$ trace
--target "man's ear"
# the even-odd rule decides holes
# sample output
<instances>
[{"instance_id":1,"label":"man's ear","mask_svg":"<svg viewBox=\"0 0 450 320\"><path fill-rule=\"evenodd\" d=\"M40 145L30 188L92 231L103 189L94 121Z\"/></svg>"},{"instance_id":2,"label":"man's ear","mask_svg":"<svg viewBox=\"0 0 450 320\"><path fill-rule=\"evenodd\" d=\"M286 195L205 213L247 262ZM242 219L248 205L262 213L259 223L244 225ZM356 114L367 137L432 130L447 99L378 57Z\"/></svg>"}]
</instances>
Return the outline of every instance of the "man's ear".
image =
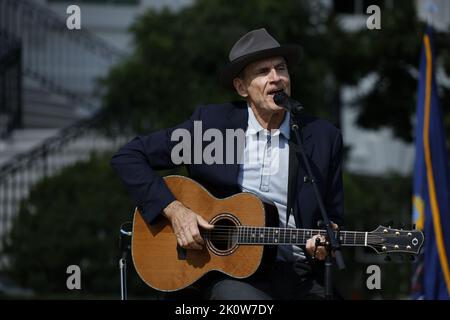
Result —
<instances>
[{"instance_id":1,"label":"man's ear","mask_svg":"<svg viewBox=\"0 0 450 320\"><path fill-rule=\"evenodd\" d=\"M244 82L241 78L237 77L233 79L233 84L238 94L243 97L246 98L248 95Z\"/></svg>"}]
</instances>

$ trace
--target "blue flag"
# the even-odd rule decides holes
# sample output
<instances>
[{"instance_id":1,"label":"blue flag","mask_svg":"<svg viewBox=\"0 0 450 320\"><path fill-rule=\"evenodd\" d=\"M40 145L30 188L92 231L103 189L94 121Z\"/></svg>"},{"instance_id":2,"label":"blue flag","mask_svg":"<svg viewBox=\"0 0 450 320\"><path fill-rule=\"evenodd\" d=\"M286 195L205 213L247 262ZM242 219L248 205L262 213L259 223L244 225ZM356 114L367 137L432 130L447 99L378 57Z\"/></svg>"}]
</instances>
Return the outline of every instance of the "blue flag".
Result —
<instances>
[{"instance_id":1,"label":"blue flag","mask_svg":"<svg viewBox=\"0 0 450 320\"><path fill-rule=\"evenodd\" d=\"M450 176L448 158L446 148L445 134L435 78L435 63L433 29L428 27L423 37L419 78L417 106L417 122L415 138L416 155L414 173L413 204L413 219L418 227L424 231L425 237L425 244L423 250L422 262L416 269L415 279L413 279L413 291L416 297L420 297L424 299L450 299L450 271L449 267L450 249Z\"/></svg>"}]
</instances>

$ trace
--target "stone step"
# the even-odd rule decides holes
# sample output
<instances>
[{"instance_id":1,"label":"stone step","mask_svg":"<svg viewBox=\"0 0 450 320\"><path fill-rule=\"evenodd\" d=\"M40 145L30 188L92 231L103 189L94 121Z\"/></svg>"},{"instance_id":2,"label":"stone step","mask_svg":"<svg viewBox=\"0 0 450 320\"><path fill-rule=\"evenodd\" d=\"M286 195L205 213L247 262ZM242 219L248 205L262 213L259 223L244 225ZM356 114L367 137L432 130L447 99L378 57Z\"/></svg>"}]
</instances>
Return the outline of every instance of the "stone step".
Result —
<instances>
[{"instance_id":1,"label":"stone step","mask_svg":"<svg viewBox=\"0 0 450 320\"><path fill-rule=\"evenodd\" d=\"M11 136L4 140L0 140L0 165L8 161L18 154L29 151L37 146L41 143L46 139L57 134L60 129L50 129L17 129L12 132Z\"/></svg>"},{"instance_id":2,"label":"stone step","mask_svg":"<svg viewBox=\"0 0 450 320\"><path fill-rule=\"evenodd\" d=\"M46 90L29 85L24 88L23 95L23 128L61 128L69 125L81 119L87 115L81 110L81 108L65 97L51 93Z\"/></svg>"}]
</instances>

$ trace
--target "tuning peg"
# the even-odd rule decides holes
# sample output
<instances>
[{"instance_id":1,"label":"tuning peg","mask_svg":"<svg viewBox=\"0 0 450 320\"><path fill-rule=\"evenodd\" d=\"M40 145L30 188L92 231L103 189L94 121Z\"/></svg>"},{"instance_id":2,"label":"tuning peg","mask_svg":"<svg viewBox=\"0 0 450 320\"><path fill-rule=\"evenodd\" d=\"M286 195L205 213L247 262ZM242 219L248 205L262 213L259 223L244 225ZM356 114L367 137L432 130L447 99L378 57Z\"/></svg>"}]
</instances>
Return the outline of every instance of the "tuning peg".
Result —
<instances>
[{"instance_id":1,"label":"tuning peg","mask_svg":"<svg viewBox=\"0 0 450 320\"><path fill-rule=\"evenodd\" d=\"M392 260L390 256L388 255L386 255L384 259L385 262L391 262Z\"/></svg>"},{"instance_id":2,"label":"tuning peg","mask_svg":"<svg viewBox=\"0 0 450 320\"><path fill-rule=\"evenodd\" d=\"M413 230L417 229L416 228L416 224L413 224L412 227Z\"/></svg>"},{"instance_id":3,"label":"tuning peg","mask_svg":"<svg viewBox=\"0 0 450 320\"><path fill-rule=\"evenodd\" d=\"M405 227L405 223L403 222L402 221L399 225L398 229L403 230Z\"/></svg>"},{"instance_id":4,"label":"tuning peg","mask_svg":"<svg viewBox=\"0 0 450 320\"><path fill-rule=\"evenodd\" d=\"M411 262L415 262L416 261L416 257L413 255L409 255L409 259Z\"/></svg>"}]
</instances>

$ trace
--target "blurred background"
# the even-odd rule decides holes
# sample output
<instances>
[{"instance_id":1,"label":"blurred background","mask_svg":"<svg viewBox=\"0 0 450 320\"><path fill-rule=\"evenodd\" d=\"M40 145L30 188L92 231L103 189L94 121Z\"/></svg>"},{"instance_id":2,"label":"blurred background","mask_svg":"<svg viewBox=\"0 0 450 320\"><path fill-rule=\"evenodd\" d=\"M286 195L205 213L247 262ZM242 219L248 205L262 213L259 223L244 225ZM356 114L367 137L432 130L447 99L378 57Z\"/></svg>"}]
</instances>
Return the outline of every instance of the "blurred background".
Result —
<instances>
[{"instance_id":1,"label":"blurred background","mask_svg":"<svg viewBox=\"0 0 450 320\"><path fill-rule=\"evenodd\" d=\"M93 0L75 1L53 0L0 0L0 297L26 299L120 299L119 257L119 229L122 222L132 220L134 206L109 164L111 154L132 137L177 124L187 118L198 104L237 100L236 95L221 88L217 81L218 72L227 63L229 50L236 39L251 29L264 27L282 43L297 43L303 45L304 57L300 65L292 71L292 96L302 102L307 113L328 119L342 130L345 145L344 174L346 229L368 231L394 220L393 228L411 222L414 157L414 134L421 42L427 20L435 26L436 74L446 136L450 133L450 45L449 37L450 1L336 0L307 1L303 0ZM390 261L365 248L344 248L347 270L335 273L335 282L344 299L410 299L414 265L404 256L392 256ZM163 295L146 286L135 273L130 260L128 271L128 298L162 299ZM367 267L373 264L381 266L381 290L366 289ZM66 285L68 265L79 265L81 269L81 290L69 290ZM366 26L368 5L377 5L381 10L381 29L370 29ZM65 22L71 15L66 9L74 4L80 7L81 29L69 30Z\"/></svg>"}]
</instances>

